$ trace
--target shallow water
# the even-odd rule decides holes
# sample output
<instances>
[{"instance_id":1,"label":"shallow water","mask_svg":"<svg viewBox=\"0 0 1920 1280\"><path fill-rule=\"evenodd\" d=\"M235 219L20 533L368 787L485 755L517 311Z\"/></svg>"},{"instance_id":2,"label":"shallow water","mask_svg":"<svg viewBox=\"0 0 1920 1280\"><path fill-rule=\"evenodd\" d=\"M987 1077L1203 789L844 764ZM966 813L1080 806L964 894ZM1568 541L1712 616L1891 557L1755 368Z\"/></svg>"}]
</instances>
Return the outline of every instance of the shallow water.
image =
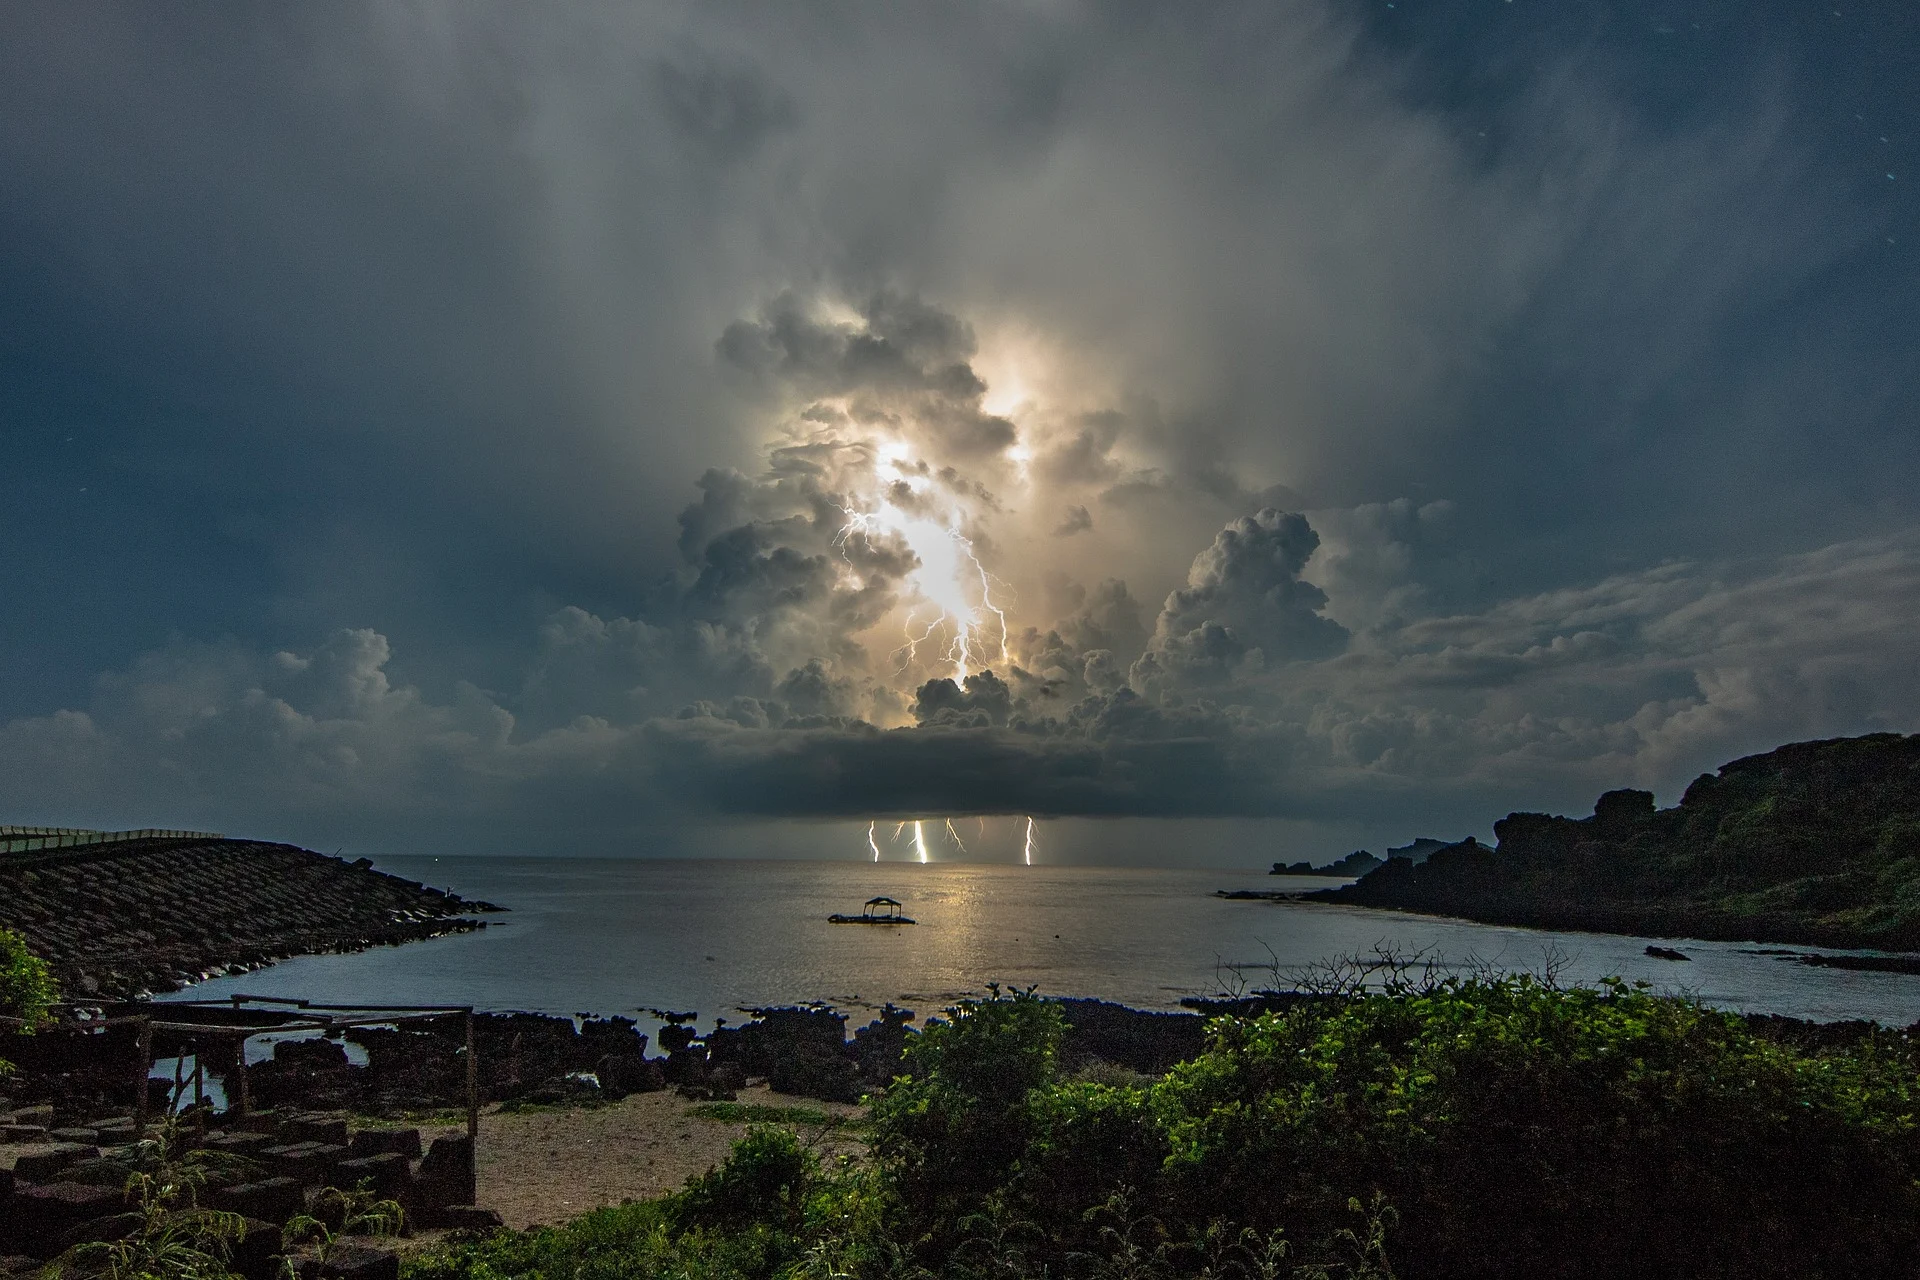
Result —
<instances>
[{"instance_id":1,"label":"shallow water","mask_svg":"<svg viewBox=\"0 0 1920 1280\"><path fill-rule=\"evenodd\" d=\"M1644 956L1649 939L1500 927L1354 908L1218 899L1215 889L1321 888L1333 882L1229 871L841 862L669 861L543 858L390 858L380 868L513 908L479 932L347 955L300 957L254 973L202 983L182 996L221 997L237 992L331 1000L442 1003L557 1013L632 1014L649 1008L699 1011L702 1027L755 1006L820 999L853 1012L893 1002L927 1014L994 981L1051 995L1100 997L1142 1007L1173 1008L1184 995L1285 984L1298 967L1382 946L1536 972L1549 955L1560 957L1562 980L1590 982L1613 974L1731 1008L1820 1019L1868 1018L1902 1026L1920 1020L1920 977L1816 968L1783 957L1747 954L1754 944L1662 940L1692 956L1688 964ZM917 925L886 928L829 924L831 912L854 912L876 894L899 898Z\"/></svg>"}]
</instances>

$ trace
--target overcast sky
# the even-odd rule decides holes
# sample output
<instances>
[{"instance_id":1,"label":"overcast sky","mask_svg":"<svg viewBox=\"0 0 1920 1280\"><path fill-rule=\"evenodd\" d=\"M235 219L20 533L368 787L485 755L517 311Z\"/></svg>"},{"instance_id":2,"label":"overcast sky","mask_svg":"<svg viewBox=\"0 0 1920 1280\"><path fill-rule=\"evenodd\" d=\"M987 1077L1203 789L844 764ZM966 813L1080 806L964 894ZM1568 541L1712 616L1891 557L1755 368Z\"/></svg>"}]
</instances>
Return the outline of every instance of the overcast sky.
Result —
<instances>
[{"instance_id":1,"label":"overcast sky","mask_svg":"<svg viewBox=\"0 0 1920 1280\"><path fill-rule=\"evenodd\" d=\"M1920 726L1920 24L1911 5L1446 3L815 5L395 3L0 7L0 820L202 827L392 852L846 851L903 820L954 818L982 844L1013 842L1033 815L1059 855L1260 860L1478 830L1515 807L1584 813L1603 788L1646 785L1668 804L1699 771L1795 739Z\"/></svg>"}]
</instances>

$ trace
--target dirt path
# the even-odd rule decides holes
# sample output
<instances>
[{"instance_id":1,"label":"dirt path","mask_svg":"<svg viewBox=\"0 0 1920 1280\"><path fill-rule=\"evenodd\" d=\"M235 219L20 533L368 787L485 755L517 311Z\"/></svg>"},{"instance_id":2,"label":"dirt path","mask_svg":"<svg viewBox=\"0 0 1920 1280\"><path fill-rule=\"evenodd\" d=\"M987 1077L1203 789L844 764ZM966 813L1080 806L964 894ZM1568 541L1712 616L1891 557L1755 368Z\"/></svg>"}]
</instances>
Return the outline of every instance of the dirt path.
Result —
<instances>
[{"instance_id":1,"label":"dirt path","mask_svg":"<svg viewBox=\"0 0 1920 1280\"><path fill-rule=\"evenodd\" d=\"M482 1114L478 1152L478 1204L498 1211L510 1227L557 1223L598 1207L662 1195L717 1164L747 1127L746 1121L732 1122L694 1114L695 1105L672 1092L633 1095L617 1104L601 1108ZM739 1104L799 1108L841 1116L858 1116L861 1108L784 1096L760 1087L740 1091ZM797 1126L802 1138L827 1157L865 1150L857 1133L804 1123ZM451 1129L423 1128L423 1139Z\"/></svg>"}]
</instances>

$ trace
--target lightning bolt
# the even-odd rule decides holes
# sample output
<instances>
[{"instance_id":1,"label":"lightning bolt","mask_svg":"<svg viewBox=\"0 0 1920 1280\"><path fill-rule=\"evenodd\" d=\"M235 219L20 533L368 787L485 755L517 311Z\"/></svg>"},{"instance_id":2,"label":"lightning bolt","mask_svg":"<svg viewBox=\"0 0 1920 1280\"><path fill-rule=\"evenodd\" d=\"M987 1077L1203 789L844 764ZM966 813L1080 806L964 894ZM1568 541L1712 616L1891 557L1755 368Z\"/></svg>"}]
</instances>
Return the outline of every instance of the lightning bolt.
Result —
<instances>
[{"instance_id":1,"label":"lightning bolt","mask_svg":"<svg viewBox=\"0 0 1920 1280\"><path fill-rule=\"evenodd\" d=\"M1026 821L1026 825L1024 849L1024 865L1033 866L1034 838L1035 832L1034 821L1030 815Z\"/></svg>"},{"instance_id":2,"label":"lightning bolt","mask_svg":"<svg viewBox=\"0 0 1920 1280\"><path fill-rule=\"evenodd\" d=\"M879 848L875 839L875 829L878 822L870 821L869 830L867 834L867 843L873 855L873 860L876 864L881 860Z\"/></svg>"},{"instance_id":3,"label":"lightning bolt","mask_svg":"<svg viewBox=\"0 0 1920 1280\"><path fill-rule=\"evenodd\" d=\"M963 856L967 856L969 851L955 828L951 819L945 819L945 825L948 833Z\"/></svg>"},{"instance_id":4,"label":"lightning bolt","mask_svg":"<svg viewBox=\"0 0 1920 1280\"><path fill-rule=\"evenodd\" d=\"M916 820L912 823L914 831L914 844L918 854L919 861L924 864L930 861L928 852L924 837L924 823L920 820Z\"/></svg>"},{"instance_id":5,"label":"lightning bolt","mask_svg":"<svg viewBox=\"0 0 1920 1280\"><path fill-rule=\"evenodd\" d=\"M877 466L892 466L898 479L883 486L874 511L840 508L846 520L834 539L845 561L853 565L846 544L856 535L871 539L887 533L900 539L914 554L915 565L907 576L916 596L936 613L916 634L919 605L908 613L903 624L904 644L894 651L903 672L943 628L952 633L944 657L957 684L988 662L1010 663L1009 628L1004 608L994 595L995 587L1006 585L987 570L975 552L973 542L958 530L964 515L957 506L936 517L917 501L904 507L888 496L898 483L917 496L929 486L923 469L905 465L905 446L896 442L880 448Z\"/></svg>"}]
</instances>

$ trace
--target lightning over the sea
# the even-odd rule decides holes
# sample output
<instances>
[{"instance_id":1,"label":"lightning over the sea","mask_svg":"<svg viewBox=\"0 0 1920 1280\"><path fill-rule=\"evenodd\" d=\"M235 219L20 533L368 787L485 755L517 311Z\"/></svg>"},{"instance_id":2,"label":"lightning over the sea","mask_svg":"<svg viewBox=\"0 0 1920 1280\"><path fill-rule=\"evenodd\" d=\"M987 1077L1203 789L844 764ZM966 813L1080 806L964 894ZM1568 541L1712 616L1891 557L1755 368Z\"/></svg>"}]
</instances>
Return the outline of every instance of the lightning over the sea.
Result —
<instances>
[{"instance_id":1,"label":"lightning over the sea","mask_svg":"<svg viewBox=\"0 0 1920 1280\"><path fill-rule=\"evenodd\" d=\"M945 825L948 834L963 856L969 854L967 847L955 828L952 819L945 819Z\"/></svg>"},{"instance_id":2,"label":"lightning over the sea","mask_svg":"<svg viewBox=\"0 0 1920 1280\"><path fill-rule=\"evenodd\" d=\"M875 838L875 832L876 822L870 821L869 829L867 835L867 842L873 856L873 862L878 863L881 859L880 851Z\"/></svg>"},{"instance_id":3,"label":"lightning over the sea","mask_svg":"<svg viewBox=\"0 0 1920 1280\"><path fill-rule=\"evenodd\" d=\"M1033 866L1034 838L1035 830L1033 817L1029 816L1026 820L1025 838L1023 851L1024 865Z\"/></svg>"},{"instance_id":4,"label":"lightning over the sea","mask_svg":"<svg viewBox=\"0 0 1920 1280\"><path fill-rule=\"evenodd\" d=\"M920 863L926 863L930 860L924 836L924 823L920 820L913 821L914 843Z\"/></svg>"}]
</instances>

